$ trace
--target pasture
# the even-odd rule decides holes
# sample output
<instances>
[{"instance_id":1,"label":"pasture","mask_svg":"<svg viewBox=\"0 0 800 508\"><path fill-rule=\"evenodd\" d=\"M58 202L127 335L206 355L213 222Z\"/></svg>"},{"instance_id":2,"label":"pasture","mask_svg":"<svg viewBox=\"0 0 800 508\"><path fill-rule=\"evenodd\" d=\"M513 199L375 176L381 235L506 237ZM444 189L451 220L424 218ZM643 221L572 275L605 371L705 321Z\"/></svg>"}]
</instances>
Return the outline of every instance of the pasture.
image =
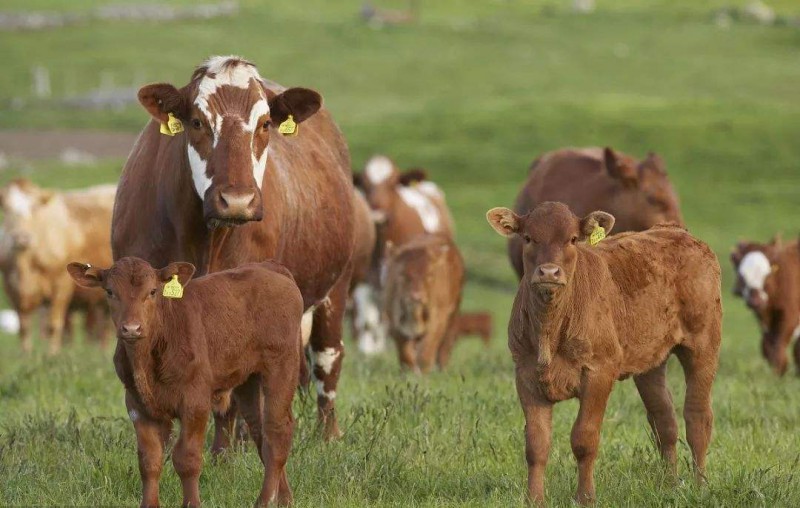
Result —
<instances>
[{"instance_id":1,"label":"pasture","mask_svg":"<svg viewBox=\"0 0 800 508\"><path fill-rule=\"evenodd\" d=\"M117 111L75 110L30 98L30 67L41 64L50 70L54 92L67 80L82 91L97 86L98 68L114 73L119 82L166 81L183 86L195 65L211 54L240 54L258 65L262 75L285 85L318 89L349 141L354 169L360 170L371 153L386 153L403 166L424 166L447 194L469 275L462 310L491 310L495 320L492 345L486 350L477 338L457 345L448 371L423 378L400 374L394 349L377 358L364 358L349 341L336 403L344 438L327 445L316 438L314 400L296 398L297 429L288 468L297 506L515 506L522 502L526 476L522 415L517 401L505 330L516 283L505 254L505 243L483 219L487 208L511 204L536 154L562 146L609 145L640 157L652 149L664 157L690 232L712 245L723 268L724 344L714 391L715 429L708 459L708 486L698 487L691 482L689 447L679 441L679 485L664 476L639 397L631 381L618 383L607 408L596 471L598 506L800 506L799 383L793 364L784 379L776 378L760 355L759 332L752 314L730 294L733 279L727 252L739 237L766 240L779 230L789 239L800 231L797 207L800 184L800 29L789 26L762 26L741 20L724 29L713 22L713 11L726 2L600 0L593 15L574 15L567 2L520 0L423 0L420 23L374 30L360 20L358 1L243 2L236 17L171 23L97 22L38 32L0 32L5 70L0 75L0 129L92 129L137 132L149 118L137 104ZM78 341L56 357L46 357L46 344L37 340L33 357L23 356L15 336L0 339L0 505L135 505L141 496L134 436L109 352ZM246 453L234 452L215 464L207 452L200 491L207 506L249 506L258 492L263 469L250 445ZM123 159L111 159L72 169L54 161L14 162L0 173L0 184L22 174L43 186L70 188L117 180ZM547 484L551 506L569 506L577 477L568 438L578 404L569 401L556 406ZM95 5L91 0L11 0L7 9L80 10ZM162 503L180 503L180 482L169 464L162 475ZM683 380L675 359L668 372L678 414L682 410ZM800 15L793 1L771 2L781 14ZM28 102L22 110L8 107L15 96ZM405 2L380 2L397 8Z\"/></svg>"}]
</instances>

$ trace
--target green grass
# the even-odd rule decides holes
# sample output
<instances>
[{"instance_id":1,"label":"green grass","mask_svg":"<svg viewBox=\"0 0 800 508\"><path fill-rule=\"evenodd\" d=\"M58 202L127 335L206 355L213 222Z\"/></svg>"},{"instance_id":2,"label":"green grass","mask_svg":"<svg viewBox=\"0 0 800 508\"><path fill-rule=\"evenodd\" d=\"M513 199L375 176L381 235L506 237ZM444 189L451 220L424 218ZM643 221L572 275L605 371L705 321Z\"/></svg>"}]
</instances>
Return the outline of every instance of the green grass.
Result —
<instances>
[{"instance_id":1,"label":"green grass","mask_svg":"<svg viewBox=\"0 0 800 508\"><path fill-rule=\"evenodd\" d=\"M247 2L237 18L164 24L92 23L49 32L0 33L6 71L0 74L0 104L14 97L30 99L30 67L36 63L50 68L56 94L69 85L81 91L97 85L101 70L113 71L119 83L140 79L185 82L194 65L210 54L239 53L256 62L264 75L285 84L319 88L349 140L356 169L374 152L388 153L403 165L424 165L447 192L469 270L475 280L494 279L502 285L468 284L463 308L491 310L495 317L495 335L490 349L468 340L457 347L450 370L421 379L399 375L395 357L365 358L350 347L339 391L338 406L345 434L341 441L326 445L315 439L313 402L297 400L298 427L289 473L298 506L512 506L521 502L525 481L521 414L513 387L513 369L505 344L505 329L514 286L503 243L482 218L487 208L511 203L532 159L540 152L566 145L610 145L636 155L654 149L665 158L691 231L716 249L724 270L724 345L714 396L716 427L709 457L709 486L697 489L690 480L686 441L679 443L681 484L672 486L663 478L638 396L630 381L619 383L608 406L596 474L600 506L800 506L800 450L797 433L800 381L793 375L777 380L759 356L757 324L741 303L729 296L732 278L726 253L739 237L766 239L779 230L792 237L800 230L797 209L800 114L800 30L739 24L720 30L711 21L711 11L727 2L601 0L594 16L572 16L565 2L424 0L421 24L375 31L358 21L359 1ZM54 359L44 358L45 344L38 343L34 358L23 357L14 338L4 337L0 346L0 505L134 505L140 496L134 435L125 413L121 386L114 374L110 354L80 343ZM82 112L34 102L25 111L0 110L0 128L95 128L137 131L147 119L138 106L115 112ZM201 481L201 494L209 507L251 504L259 488L261 468L252 448L215 465L208 457ZM578 405L567 401L555 410L553 448L546 481L552 506L568 506L576 483L568 436ZM106 161L75 170L50 162L33 165L26 173L37 182L58 188L117 180L122 161ZM179 481L168 463L162 482L162 501L168 506L180 502ZM51 10L90 8L92 1L36 0L33 7ZM680 415L684 382L676 361L670 365L670 381ZM796 2L773 2L782 14L800 15ZM16 176L14 167L0 174L0 182Z\"/></svg>"}]
</instances>

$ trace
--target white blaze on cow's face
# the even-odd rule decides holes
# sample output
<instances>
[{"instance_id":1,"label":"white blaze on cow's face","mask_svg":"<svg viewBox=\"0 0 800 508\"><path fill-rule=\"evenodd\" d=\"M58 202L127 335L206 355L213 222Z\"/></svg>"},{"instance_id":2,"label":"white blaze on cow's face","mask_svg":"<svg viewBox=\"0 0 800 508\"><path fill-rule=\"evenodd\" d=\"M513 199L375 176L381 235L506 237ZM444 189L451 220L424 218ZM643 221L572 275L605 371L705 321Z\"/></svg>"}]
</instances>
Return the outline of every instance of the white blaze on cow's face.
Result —
<instances>
[{"instance_id":1,"label":"white blaze on cow's face","mask_svg":"<svg viewBox=\"0 0 800 508\"><path fill-rule=\"evenodd\" d=\"M199 79L194 103L195 113L188 128L194 131L190 136L187 151L196 192L203 199L214 180L215 172L238 173L244 168L208 167L232 164L246 165L257 188L261 190L267 158L269 115L270 110L267 97L261 84L262 79L255 66L236 57L231 56L211 58L204 63L205 72Z\"/></svg>"},{"instance_id":2,"label":"white blaze on cow's face","mask_svg":"<svg viewBox=\"0 0 800 508\"><path fill-rule=\"evenodd\" d=\"M760 251L753 251L744 256L738 268L738 273L744 283L743 294L745 301L763 304L768 303L768 296L764 288L766 280L772 271L771 263L765 254Z\"/></svg>"}]
</instances>

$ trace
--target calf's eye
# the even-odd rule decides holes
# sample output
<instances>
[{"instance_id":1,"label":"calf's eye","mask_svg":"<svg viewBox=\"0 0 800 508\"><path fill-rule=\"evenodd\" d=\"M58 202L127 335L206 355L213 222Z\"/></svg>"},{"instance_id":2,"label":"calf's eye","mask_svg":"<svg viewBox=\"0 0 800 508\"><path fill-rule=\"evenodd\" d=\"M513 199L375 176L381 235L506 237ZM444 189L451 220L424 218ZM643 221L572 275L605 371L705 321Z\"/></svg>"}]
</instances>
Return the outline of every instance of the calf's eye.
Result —
<instances>
[{"instance_id":1,"label":"calf's eye","mask_svg":"<svg viewBox=\"0 0 800 508\"><path fill-rule=\"evenodd\" d=\"M573 236L570 241L571 244L575 245L577 241L578 237L577 236Z\"/></svg>"},{"instance_id":2,"label":"calf's eye","mask_svg":"<svg viewBox=\"0 0 800 508\"><path fill-rule=\"evenodd\" d=\"M531 241L531 237L529 235L525 234L523 238L526 243L530 243Z\"/></svg>"},{"instance_id":3,"label":"calf's eye","mask_svg":"<svg viewBox=\"0 0 800 508\"><path fill-rule=\"evenodd\" d=\"M157 289L155 288L150 291L150 296L153 297L156 295L157 291Z\"/></svg>"},{"instance_id":4,"label":"calf's eye","mask_svg":"<svg viewBox=\"0 0 800 508\"><path fill-rule=\"evenodd\" d=\"M108 297L112 297L113 295L113 294L112 290L108 289L105 290Z\"/></svg>"}]
</instances>

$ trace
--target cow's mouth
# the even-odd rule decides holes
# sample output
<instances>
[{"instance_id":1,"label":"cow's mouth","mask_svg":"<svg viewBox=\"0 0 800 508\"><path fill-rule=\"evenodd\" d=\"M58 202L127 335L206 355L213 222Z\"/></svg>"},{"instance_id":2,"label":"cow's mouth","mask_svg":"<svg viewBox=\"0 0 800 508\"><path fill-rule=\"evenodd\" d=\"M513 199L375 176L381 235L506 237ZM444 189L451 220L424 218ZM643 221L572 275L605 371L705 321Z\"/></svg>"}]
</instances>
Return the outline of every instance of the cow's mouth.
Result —
<instances>
[{"instance_id":1,"label":"cow's mouth","mask_svg":"<svg viewBox=\"0 0 800 508\"><path fill-rule=\"evenodd\" d=\"M233 218L211 218L206 221L208 229L214 229L222 227L234 227L239 226L251 221L252 220L241 218L243 219Z\"/></svg>"}]
</instances>

